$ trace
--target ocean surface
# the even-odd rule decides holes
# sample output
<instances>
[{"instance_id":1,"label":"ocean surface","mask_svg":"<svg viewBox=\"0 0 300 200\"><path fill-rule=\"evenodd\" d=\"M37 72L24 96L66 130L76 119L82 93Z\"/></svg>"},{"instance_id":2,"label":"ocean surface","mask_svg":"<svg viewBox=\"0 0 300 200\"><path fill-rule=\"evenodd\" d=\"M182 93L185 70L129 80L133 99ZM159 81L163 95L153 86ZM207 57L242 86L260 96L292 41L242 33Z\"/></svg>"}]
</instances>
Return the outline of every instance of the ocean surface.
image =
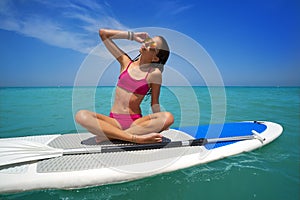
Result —
<instances>
[{"instance_id":1,"label":"ocean surface","mask_svg":"<svg viewBox=\"0 0 300 200\"><path fill-rule=\"evenodd\" d=\"M37 199L50 200L56 199L69 200L108 199L152 199L239 199L280 200L284 199L293 200L300 200L300 154L299 150L300 140L300 87L228 87L224 88L192 87L162 87L160 101L162 109L172 112L175 117L174 127L213 123L252 120L272 121L281 124L284 129L283 134L276 140L270 144L252 152L242 154L206 164L130 182L71 190L43 190L24 192L12 194L0 194L0 199L12 199L33 200ZM81 109L86 109L108 114L114 94L114 87L82 87L78 88L66 87L51 87L47 88L0 88L0 138L34 135L55 134L65 134L86 131L74 123L74 114ZM142 105L144 115L150 112L149 105L151 100L146 98Z\"/></svg>"}]
</instances>

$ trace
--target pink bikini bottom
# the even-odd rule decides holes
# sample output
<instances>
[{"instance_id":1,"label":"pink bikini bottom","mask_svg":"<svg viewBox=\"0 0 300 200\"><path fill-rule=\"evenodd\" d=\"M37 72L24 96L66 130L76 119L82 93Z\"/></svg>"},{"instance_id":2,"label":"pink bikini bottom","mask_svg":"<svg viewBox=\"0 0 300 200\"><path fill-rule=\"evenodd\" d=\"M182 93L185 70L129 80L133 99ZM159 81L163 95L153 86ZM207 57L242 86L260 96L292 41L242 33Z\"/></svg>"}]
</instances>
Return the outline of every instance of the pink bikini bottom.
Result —
<instances>
[{"instance_id":1,"label":"pink bikini bottom","mask_svg":"<svg viewBox=\"0 0 300 200\"><path fill-rule=\"evenodd\" d=\"M112 111L109 115L109 117L113 118L117 120L121 126L123 130L127 129L131 126L134 121L142 117L142 115L140 114L122 114L112 113Z\"/></svg>"}]
</instances>

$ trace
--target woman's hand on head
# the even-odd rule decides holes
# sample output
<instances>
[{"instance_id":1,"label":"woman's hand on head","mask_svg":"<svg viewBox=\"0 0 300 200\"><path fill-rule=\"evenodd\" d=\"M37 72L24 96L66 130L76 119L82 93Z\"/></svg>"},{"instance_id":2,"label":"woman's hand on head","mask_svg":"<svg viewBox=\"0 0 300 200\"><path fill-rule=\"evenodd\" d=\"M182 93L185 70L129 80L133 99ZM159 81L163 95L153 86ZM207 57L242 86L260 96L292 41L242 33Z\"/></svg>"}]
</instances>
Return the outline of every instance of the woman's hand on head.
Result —
<instances>
[{"instance_id":1,"label":"woman's hand on head","mask_svg":"<svg viewBox=\"0 0 300 200\"><path fill-rule=\"evenodd\" d=\"M140 43L144 42L145 39L149 38L149 37L148 33L144 32L135 32L134 34L134 38L132 38L136 41Z\"/></svg>"}]
</instances>

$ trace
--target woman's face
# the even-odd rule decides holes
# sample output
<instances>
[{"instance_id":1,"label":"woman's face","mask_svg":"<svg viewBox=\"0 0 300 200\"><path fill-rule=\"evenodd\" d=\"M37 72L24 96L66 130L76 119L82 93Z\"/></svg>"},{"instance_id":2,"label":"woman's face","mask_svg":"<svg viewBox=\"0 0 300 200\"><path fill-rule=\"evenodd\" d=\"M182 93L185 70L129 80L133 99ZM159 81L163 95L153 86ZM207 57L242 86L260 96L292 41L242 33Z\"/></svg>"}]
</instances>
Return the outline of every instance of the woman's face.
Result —
<instances>
[{"instance_id":1,"label":"woman's face","mask_svg":"<svg viewBox=\"0 0 300 200\"><path fill-rule=\"evenodd\" d=\"M140 47L140 52L143 56L152 57L156 57L157 54L159 50L157 49L160 47L161 43L161 41L159 37L155 37L153 38L149 38L145 40L142 44L141 49Z\"/></svg>"}]
</instances>

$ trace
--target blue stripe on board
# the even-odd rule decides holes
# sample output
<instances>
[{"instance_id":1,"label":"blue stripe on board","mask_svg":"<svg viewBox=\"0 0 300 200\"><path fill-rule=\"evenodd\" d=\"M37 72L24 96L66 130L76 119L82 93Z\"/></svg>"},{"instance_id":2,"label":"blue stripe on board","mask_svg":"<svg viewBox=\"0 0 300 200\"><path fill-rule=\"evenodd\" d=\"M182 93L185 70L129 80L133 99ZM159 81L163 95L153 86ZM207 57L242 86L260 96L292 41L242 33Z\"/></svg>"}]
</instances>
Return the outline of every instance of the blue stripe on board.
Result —
<instances>
[{"instance_id":1,"label":"blue stripe on board","mask_svg":"<svg viewBox=\"0 0 300 200\"><path fill-rule=\"evenodd\" d=\"M257 123L249 122L241 122L237 123L233 123L217 124L201 126L197 127L193 126L187 127L182 127L178 129L191 135L196 138L215 138L216 136L213 137L207 134L208 133L208 129L213 130L222 130L220 134L221 135L217 134L220 138L225 137L241 136L252 135L252 130L259 132L257 133L261 133L267 129L266 125ZM234 142L219 142L215 144L214 143L205 145L206 149L212 149L231 144L235 143L236 141Z\"/></svg>"}]
</instances>

